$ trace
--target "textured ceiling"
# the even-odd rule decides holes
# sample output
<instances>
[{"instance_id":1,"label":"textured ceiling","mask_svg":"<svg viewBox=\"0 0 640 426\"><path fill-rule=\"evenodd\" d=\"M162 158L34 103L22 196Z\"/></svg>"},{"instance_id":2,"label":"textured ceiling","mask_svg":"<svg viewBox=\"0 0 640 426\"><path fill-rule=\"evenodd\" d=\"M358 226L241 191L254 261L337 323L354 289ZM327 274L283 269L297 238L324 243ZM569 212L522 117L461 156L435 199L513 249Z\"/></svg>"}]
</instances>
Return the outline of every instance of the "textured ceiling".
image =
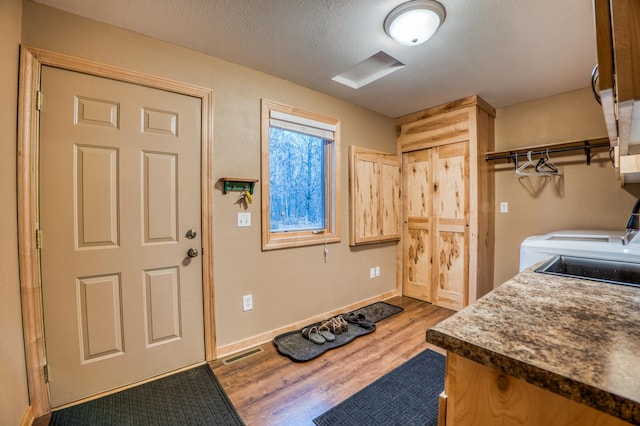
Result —
<instances>
[{"instance_id":1,"label":"textured ceiling","mask_svg":"<svg viewBox=\"0 0 640 426\"><path fill-rule=\"evenodd\" d=\"M432 39L419 46L409 47L399 45L384 33L383 22L387 13L405 0L62 0L36 0L40 3L186 47L267 73L346 100L391 117L395 117L478 93L496 108L589 86L591 69L597 62L591 0L440 0L447 12L445 22ZM407 66L359 89L353 89L334 82L332 78L382 50Z\"/></svg>"}]
</instances>

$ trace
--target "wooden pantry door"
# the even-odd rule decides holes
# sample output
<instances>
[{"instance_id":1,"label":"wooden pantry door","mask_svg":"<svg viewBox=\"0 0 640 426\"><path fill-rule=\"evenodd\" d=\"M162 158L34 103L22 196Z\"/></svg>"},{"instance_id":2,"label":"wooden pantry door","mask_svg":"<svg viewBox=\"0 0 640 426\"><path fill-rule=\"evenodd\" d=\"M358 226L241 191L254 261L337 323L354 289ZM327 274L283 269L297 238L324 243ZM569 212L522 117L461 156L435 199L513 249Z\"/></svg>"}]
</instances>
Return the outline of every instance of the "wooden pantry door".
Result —
<instances>
[{"instance_id":1,"label":"wooden pantry door","mask_svg":"<svg viewBox=\"0 0 640 426\"><path fill-rule=\"evenodd\" d=\"M201 251L201 188L200 183L201 99L43 65L41 78L40 147L40 215L42 287L46 353L51 403L54 407L205 360L201 257L190 249Z\"/></svg>"},{"instance_id":2,"label":"wooden pantry door","mask_svg":"<svg viewBox=\"0 0 640 426\"><path fill-rule=\"evenodd\" d=\"M432 239L434 222L433 217L433 192L431 188L433 184L432 148L404 153L402 170L403 178L403 206L404 210L403 243L403 295L432 303L433 264L432 259Z\"/></svg>"},{"instance_id":3,"label":"wooden pantry door","mask_svg":"<svg viewBox=\"0 0 640 426\"><path fill-rule=\"evenodd\" d=\"M433 238L435 288L433 304L458 311L468 304L469 218L469 190L468 151L469 143L465 141L440 146L434 149L433 165L435 177L434 181L433 214L435 222Z\"/></svg>"},{"instance_id":4,"label":"wooden pantry door","mask_svg":"<svg viewBox=\"0 0 640 426\"><path fill-rule=\"evenodd\" d=\"M403 196L405 221L403 231L403 294L421 300L451 309L459 310L468 303L468 220L469 210L468 141L432 147L403 154Z\"/></svg>"}]
</instances>

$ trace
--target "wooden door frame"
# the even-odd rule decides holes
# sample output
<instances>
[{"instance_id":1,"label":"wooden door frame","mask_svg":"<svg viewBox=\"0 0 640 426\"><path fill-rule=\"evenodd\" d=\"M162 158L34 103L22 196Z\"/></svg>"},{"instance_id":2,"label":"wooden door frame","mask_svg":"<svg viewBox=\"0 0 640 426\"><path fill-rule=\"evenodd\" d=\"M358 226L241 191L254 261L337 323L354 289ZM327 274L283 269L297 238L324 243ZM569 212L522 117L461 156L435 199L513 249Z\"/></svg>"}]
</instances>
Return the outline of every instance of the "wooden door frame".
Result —
<instances>
[{"instance_id":1,"label":"wooden door frame","mask_svg":"<svg viewBox=\"0 0 640 426\"><path fill-rule=\"evenodd\" d=\"M18 107L18 157L17 172L19 265L25 353L31 416L36 417L48 414L51 410L45 377L46 359L42 298L39 240L39 130L39 92L42 66L46 65L195 97L201 99L201 198L202 272L205 358L208 362L216 357L214 305L213 244L213 193L214 185L212 169L213 161L213 90L79 58L40 49L21 46L20 77Z\"/></svg>"}]
</instances>

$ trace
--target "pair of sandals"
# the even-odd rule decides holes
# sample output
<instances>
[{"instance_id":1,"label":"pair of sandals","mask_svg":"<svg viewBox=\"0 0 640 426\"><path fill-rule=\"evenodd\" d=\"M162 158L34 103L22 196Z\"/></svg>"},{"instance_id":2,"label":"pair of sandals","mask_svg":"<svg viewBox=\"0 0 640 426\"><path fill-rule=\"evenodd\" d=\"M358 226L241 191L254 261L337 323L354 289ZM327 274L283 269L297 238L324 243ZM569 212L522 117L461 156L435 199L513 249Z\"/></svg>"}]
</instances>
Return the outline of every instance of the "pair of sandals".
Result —
<instances>
[{"instance_id":1,"label":"pair of sandals","mask_svg":"<svg viewBox=\"0 0 640 426\"><path fill-rule=\"evenodd\" d=\"M309 327L302 329L301 333L304 338L316 344L321 345L327 342L331 342L335 340L335 336L326 325L317 325L315 326Z\"/></svg>"},{"instance_id":2,"label":"pair of sandals","mask_svg":"<svg viewBox=\"0 0 640 426\"><path fill-rule=\"evenodd\" d=\"M338 335L344 332L348 332L348 322L341 316L343 315L339 315L330 319L322 323L322 326L327 327L334 335Z\"/></svg>"},{"instance_id":3,"label":"pair of sandals","mask_svg":"<svg viewBox=\"0 0 640 426\"><path fill-rule=\"evenodd\" d=\"M367 330L374 330L376 326L375 322L366 319L365 315L361 313L356 314L350 314L346 320L340 315L332 318L319 325L304 328L301 332L302 336L313 343L320 345L327 342L331 342L335 340L335 335L348 331L348 324L350 323L355 324Z\"/></svg>"},{"instance_id":4,"label":"pair of sandals","mask_svg":"<svg viewBox=\"0 0 640 426\"><path fill-rule=\"evenodd\" d=\"M365 315L361 313L356 314L350 314L347 318L347 322L355 324L367 330L372 330L376 328L375 322L366 319Z\"/></svg>"}]
</instances>

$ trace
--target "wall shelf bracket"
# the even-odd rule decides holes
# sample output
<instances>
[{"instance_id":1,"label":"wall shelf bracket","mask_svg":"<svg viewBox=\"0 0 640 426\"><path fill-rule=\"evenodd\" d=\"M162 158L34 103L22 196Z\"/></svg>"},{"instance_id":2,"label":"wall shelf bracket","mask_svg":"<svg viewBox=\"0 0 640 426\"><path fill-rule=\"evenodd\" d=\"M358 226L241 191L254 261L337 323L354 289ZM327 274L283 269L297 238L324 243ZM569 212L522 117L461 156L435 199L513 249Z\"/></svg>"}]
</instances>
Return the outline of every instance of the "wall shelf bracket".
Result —
<instances>
[{"instance_id":1,"label":"wall shelf bracket","mask_svg":"<svg viewBox=\"0 0 640 426\"><path fill-rule=\"evenodd\" d=\"M258 182L258 179L229 178L224 177L219 180L223 183L223 194L227 194L227 192L231 191L235 191L244 192L248 191L252 196L254 192L255 183Z\"/></svg>"}]
</instances>

